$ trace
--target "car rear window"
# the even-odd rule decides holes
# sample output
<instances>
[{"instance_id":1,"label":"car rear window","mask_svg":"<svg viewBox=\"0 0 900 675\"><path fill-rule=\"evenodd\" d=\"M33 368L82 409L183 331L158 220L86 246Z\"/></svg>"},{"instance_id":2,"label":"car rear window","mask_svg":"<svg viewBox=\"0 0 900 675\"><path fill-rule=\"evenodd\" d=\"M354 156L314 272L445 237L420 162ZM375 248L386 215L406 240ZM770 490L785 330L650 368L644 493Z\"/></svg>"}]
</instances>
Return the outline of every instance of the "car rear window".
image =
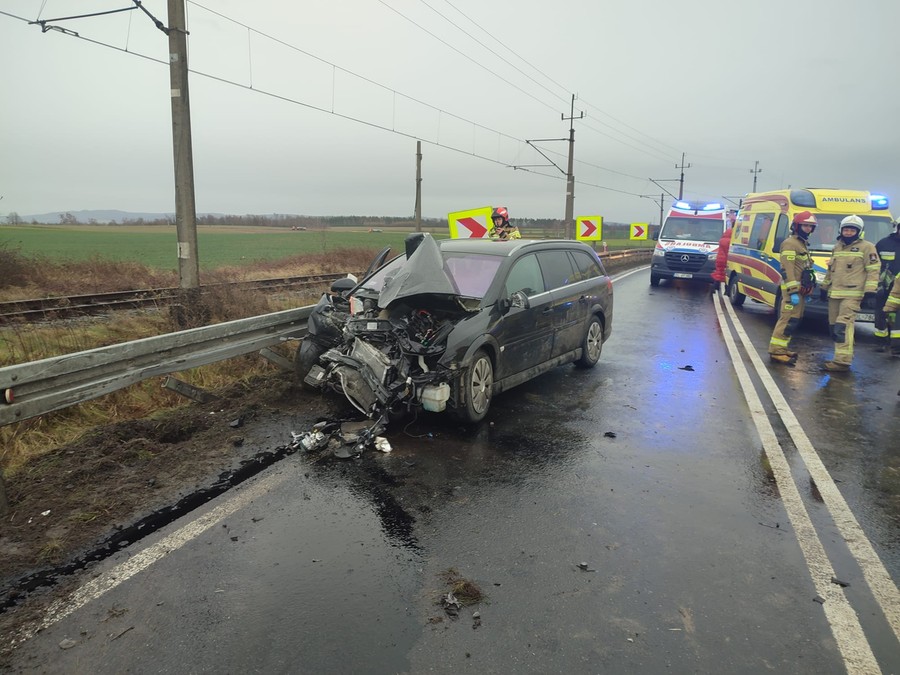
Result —
<instances>
[{"instance_id":1,"label":"car rear window","mask_svg":"<svg viewBox=\"0 0 900 675\"><path fill-rule=\"evenodd\" d=\"M576 270L576 274L572 281L581 281L602 276L604 275L604 271L596 260L592 259L590 255L581 251L571 251L575 264Z\"/></svg>"}]
</instances>

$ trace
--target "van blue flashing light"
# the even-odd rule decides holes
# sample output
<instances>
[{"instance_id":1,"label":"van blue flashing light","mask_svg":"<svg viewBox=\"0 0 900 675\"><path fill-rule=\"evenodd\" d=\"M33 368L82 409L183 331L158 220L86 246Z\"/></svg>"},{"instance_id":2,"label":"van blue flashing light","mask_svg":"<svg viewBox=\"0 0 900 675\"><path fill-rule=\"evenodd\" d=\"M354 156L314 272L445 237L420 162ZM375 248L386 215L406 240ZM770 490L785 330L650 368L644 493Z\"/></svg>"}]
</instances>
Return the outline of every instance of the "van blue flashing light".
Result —
<instances>
[{"instance_id":1,"label":"van blue flashing light","mask_svg":"<svg viewBox=\"0 0 900 675\"><path fill-rule=\"evenodd\" d=\"M873 194L871 196L871 208L874 210L884 210L889 208L889 200L886 196Z\"/></svg>"},{"instance_id":2,"label":"van blue flashing light","mask_svg":"<svg viewBox=\"0 0 900 675\"><path fill-rule=\"evenodd\" d=\"M675 208L686 209L690 209L691 207L690 203L683 201L679 201L674 204Z\"/></svg>"},{"instance_id":3,"label":"van blue flashing light","mask_svg":"<svg viewBox=\"0 0 900 675\"><path fill-rule=\"evenodd\" d=\"M703 207L703 210L719 210L723 208L723 206L719 203L709 203Z\"/></svg>"}]
</instances>

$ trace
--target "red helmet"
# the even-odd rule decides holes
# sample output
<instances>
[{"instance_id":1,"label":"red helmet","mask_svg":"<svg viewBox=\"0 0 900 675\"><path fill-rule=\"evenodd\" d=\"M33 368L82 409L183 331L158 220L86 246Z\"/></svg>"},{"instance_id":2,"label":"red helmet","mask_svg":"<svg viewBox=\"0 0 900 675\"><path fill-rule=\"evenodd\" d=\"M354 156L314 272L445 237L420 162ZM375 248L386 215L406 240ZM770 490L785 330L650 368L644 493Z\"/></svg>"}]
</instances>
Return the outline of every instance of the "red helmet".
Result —
<instances>
[{"instance_id":1,"label":"red helmet","mask_svg":"<svg viewBox=\"0 0 900 675\"><path fill-rule=\"evenodd\" d=\"M812 225L812 231L814 231L817 225L816 216L809 211L803 211L796 214L792 220L791 231L795 232L799 231L799 226L805 224Z\"/></svg>"},{"instance_id":2,"label":"red helmet","mask_svg":"<svg viewBox=\"0 0 900 675\"><path fill-rule=\"evenodd\" d=\"M499 217L505 222L508 221L509 217L508 209L505 207L497 207L492 210L491 218L492 220Z\"/></svg>"}]
</instances>

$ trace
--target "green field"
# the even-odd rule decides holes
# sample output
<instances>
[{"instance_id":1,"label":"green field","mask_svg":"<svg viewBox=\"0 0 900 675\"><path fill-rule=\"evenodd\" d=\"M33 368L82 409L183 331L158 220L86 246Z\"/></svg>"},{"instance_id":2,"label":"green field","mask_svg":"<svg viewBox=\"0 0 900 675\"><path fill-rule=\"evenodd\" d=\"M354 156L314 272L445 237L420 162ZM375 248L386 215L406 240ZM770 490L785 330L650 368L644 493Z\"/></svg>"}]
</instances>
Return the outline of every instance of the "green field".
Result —
<instances>
[{"instance_id":1,"label":"green field","mask_svg":"<svg viewBox=\"0 0 900 675\"><path fill-rule=\"evenodd\" d=\"M113 261L135 261L152 268L167 270L177 270L177 238L174 226L0 226L0 247L16 251L27 257L43 257L56 261L66 260L80 261L96 258ZM198 228L198 243L200 267L207 270L228 266L248 265L261 260L276 260L298 255L327 253L338 249L355 248L379 249L388 245L396 252L403 251L403 242L408 232L387 229L383 232L351 231L338 229L293 231L282 228L203 227ZM610 249L653 247L653 243L623 240L607 240ZM439 238L446 236L446 232L434 233Z\"/></svg>"}]
</instances>

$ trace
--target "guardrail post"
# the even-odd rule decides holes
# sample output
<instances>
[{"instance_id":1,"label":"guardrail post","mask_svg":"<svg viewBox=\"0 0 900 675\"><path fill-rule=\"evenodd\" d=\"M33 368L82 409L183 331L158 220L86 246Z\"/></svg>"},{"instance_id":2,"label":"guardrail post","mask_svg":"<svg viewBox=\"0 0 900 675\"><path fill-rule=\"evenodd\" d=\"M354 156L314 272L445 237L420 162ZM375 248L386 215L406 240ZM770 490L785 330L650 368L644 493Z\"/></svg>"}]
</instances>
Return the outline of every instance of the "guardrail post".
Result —
<instances>
[{"instance_id":1,"label":"guardrail post","mask_svg":"<svg viewBox=\"0 0 900 675\"><path fill-rule=\"evenodd\" d=\"M169 389L181 395L201 403L205 403L216 398L216 397L204 390L177 379L177 378L167 375L161 387Z\"/></svg>"}]
</instances>

